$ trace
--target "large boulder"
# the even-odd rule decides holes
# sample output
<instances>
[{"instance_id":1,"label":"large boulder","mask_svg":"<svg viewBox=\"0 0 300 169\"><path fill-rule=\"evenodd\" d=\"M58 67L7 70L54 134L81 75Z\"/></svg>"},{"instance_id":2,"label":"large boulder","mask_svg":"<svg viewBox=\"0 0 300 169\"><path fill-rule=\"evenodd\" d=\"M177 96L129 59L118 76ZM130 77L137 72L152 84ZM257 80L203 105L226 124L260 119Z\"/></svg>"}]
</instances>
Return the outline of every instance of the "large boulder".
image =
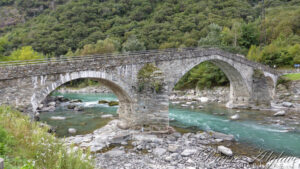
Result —
<instances>
[{"instance_id":1,"label":"large boulder","mask_svg":"<svg viewBox=\"0 0 300 169\"><path fill-rule=\"evenodd\" d=\"M226 147L221 145L222 146L218 146L217 149L217 150L223 154L228 156L232 156L233 154L232 150Z\"/></svg>"}]
</instances>

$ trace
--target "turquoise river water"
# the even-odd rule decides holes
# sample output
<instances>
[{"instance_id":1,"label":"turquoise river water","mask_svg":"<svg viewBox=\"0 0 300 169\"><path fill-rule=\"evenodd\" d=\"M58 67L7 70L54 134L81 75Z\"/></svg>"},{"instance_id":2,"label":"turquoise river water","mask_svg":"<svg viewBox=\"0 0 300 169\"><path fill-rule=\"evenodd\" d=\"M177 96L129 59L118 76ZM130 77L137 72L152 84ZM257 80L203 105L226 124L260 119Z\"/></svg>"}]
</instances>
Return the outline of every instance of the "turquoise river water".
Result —
<instances>
[{"instance_id":1,"label":"turquoise river water","mask_svg":"<svg viewBox=\"0 0 300 169\"><path fill-rule=\"evenodd\" d=\"M270 124L264 119L271 114L267 112L259 111L245 110L238 112L240 116L240 120L234 121L230 120L230 116L237 113L236 110L228 109L215 105L210 104L201 109L190 109L170 104L170 125L182 129L190 129L187 131L211 130L234 135L238 142L242 147L251 147L257 150L257 149L261 148L279 153L283 152L286 154L300 157L300 126L298 125L285 126ZM90 132L103 126L109 122L109 119L102 119L100 115L107 114L111 114L117 117L117 106L111 107L104 104L98 104L98 100L106 100L110 101L118 99L112 94L63 94L57 93L54 95L62 95L69 99L79 99L84 102L78 104L84 107L84 111L77 112L67 109L67 103L59 107L53 112L41 113L41 121L45 121L52 126L55 126L59 137L70 136L67 131L69 127L77 129L77 134L85 134ZM62 116L66 117L66 120L51 120L51 116ZM249 148L245 150L249 152Z\"/></svg>"}]
</instances>

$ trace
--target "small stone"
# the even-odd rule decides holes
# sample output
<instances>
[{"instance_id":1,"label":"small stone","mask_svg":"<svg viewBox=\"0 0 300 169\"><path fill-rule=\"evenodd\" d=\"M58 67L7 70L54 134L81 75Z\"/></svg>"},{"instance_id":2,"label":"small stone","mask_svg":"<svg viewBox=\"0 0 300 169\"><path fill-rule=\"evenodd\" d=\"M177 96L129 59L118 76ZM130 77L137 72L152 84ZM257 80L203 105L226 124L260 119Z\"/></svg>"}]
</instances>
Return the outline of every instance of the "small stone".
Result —
<instances>
[{"instance_id":1,"label":"small stone","mask_svg":"<svg viewBox=\"0 0 300 169\"><path fill-rule=\"evenodd\" d=\"M76 111L83 111L84 110L83 107L76 106L74 109Z\"/></svg>"},{"instance_id":2,"label":"small stone","mask_svg":"<svg viewBox=\"0 0 300 169\"><path fill-rule=\"evenodd\" d=\"M109 102L105 100L101 100L97 102L99 103L97 104L105 104L109 103Z\"/></svg>"},{"instance_id":3,"label":"small stone","mask_svg":"<svg viewBox=\"0 0 300 169\"><path fill-rule=\"evenodd\" d=\"M125 151L124 150L114 149L110 151L105 153L105 156L113 157L117 157L121 156L125 154Z\"/></svg>"},{"instance_id":4,"label":"small stone","mask_svg":"<svg viewBox=\"0 0 300 169\"><path fill-rule=\"evenodd\" d=\"M186 149L180 154L183 156L189 156L194 154L198 151L195 149Z\"/></svg>"},{"instance_id":5,"label":"small stone","mask_svg":"<svg viewBox=\"0 0 300 169\"><path fill-rule=\"evenodd\" d=\"M240 118L239 114L236 114L232 116L229 118L232 120L238 120Z\"/></svg>"},{"instance_id":6,"label":"small stone","mask_svg":"<svg viewBox=\"0 0 300 169\"><path fill-rule=\"evenodd\" d=\"M74 134L78 131L74 128L69 128L68 131L70 134Z\"/></svg>"},{"instance_id":7,"label":"small stone","mask_svg":"<svg viewBox=\"0 0 300 169\"><path fill-rule=\"evenodd\" d=\"M57 116L53 116L49 119L56 120L65 120L66 118L67 117Z\"/></svg>"},{"instance_id":8,"label":"small stone","mask_svg":"<svg viewBox=\"0 0 300 169\"><path fill-rule=\"evenodd\" d=\"M117 101L111 101L107 104L110 106L118 106L119 104L119 102Z\"/></svg>"},{"instance_id":9,"label":"small stone","mask_svg":"<svg viewBox=\"0 0 300 169\"><path fill-rule=\"evenodd\" d=\"M47 104L49 105L47 106L54 106L55 108L56 103L55 102L51 102Z\"/></svg>"},{"instance_id":10,"label":"small stone","mask_svg":"<svg viewBox=\"0 0 300 169\"><path fill-rule=\"evenodd\" d=\"M282 106L290 108L293 107L293 104L289 102L284 102L283 101Z\"/></svg>"},{"instance_id":11,"label":"small stone","mask_svg":"<svg viewBox=\"0 0 300 169\"><path fill-rule=\"evenodd\" d=\"M166 153L166 149L162 148L156 148L153 150L153 154L157 156L161 156Z\"/></svg>"},{"instance_id":12,"label":"small stone","mask_svg":"<svg viewBox=\"0 0 300 169\"><path fill-rule=\"evenodd\" d=\"M179 150L180 146L175 144L170 144L168 147L168 151L171 152L177 152Z\"/></svg>"},{"instance_id":13,"label":"small stone","mask_svg":"<svg viewBox=\"0 0 300 169\"><path fill-rule=\"evenodd\" d=\"M73 99L75 100L71 100L70 103L81 103L83 101L79 99Z\"/></svg>"},{"instance_id":14,"label":"small stone","mask_svg":"<svg viewBox=\"0 0 300 169\"><path fill-rule=\"evenodd\" d=\"M117 126L119 128L125 130L127 130L129 127L127 123L123 121L118 121Z\"/></svg>"},{"instance_id":15,"label":"small stone","mask_svg":"<svg viewBox=\"0 0 300 169\"><path fill-rule=\"evenodd\" d=\"M278 112L273 115L275 116L285 116L286 114L286 113L283 109L282 111L278 111Z\"/></svg>"},{"instance_id":16,"label":"small stone","mask_svg":"<svg viewBox=\"0 0 300 169\"><path fill-rule=\"evenodd\" d=\"M107 115L102 115L101 118L112 118L114 116L110 114L105 114Z\"/></svg>"},{"instance_id":17,"label":"small stone","mask_svg":"<svg viewBox=\"0 0 300 169\"><path fill-rule=\"evenodd\" d=\"M216 139L222 139L228 141L234 141L234 136L233 135L229 135L217 132L212 132L212 137Z\"/></svg>"},{"instance_id":18,"label":"small stone","mask_svg":"<svg viewBox=\"0 0 300 169\"><path fill-rule=\"evenodd\" d=\"M224 146L219 146L218 145L217 150L223 154L228 156L232 156L233 154L232 150Z\"/></svg>"},{"instance_id":19,"label":"small stone","mask_svg":"<svg viewBox=\"0 0 300 169\"><path fill-rule=\"evenodd\" d=\"M69 109L73 109L77 106L75 105L71 105L73 104L69 105L66 107Z\"/></svg>"},{"instance_id":20,"label":"small stone","mask_svg":"<svg viewBox=\"0 0 300 169\"><path fill-rule=\"evenodd\" d=\"M209 99L206 97L201 97L199 98L200 102L204 103L208 102Z\"/></svg>"}]
</instances>

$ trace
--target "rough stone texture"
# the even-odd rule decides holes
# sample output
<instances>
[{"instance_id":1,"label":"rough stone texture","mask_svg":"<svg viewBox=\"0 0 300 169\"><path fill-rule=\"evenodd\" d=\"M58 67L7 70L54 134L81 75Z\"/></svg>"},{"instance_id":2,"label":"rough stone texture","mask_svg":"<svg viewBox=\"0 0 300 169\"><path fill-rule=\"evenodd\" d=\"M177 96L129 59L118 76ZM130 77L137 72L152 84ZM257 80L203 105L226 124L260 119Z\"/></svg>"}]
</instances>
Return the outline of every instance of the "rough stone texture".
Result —
<instances>
[{"instance_id":1,"label":"rough stone texture","mask_svg":"<svg viewBox=\"0 0 300 169\"><path fill-rule=\"evenodd\" d=\"M30 108L31 112L35 112L39 104L53 91L58 87L67 82L81 78L89 78L98 79L105 86L109 88L112 92L116 94L120 102L120 107L118 111L120 119L133 126L146 126L150 125L157 126L158 124L164 127L168 126L168 108L169 94L182 76L195 66L206 61L210 61L222 69L230 81L230 99L228 103L228 107L248 106L252 104L269 104L275 92L274 88L277 80L277 73L276 71L258 63L252 62L240 56L219 50L215 49L200 49L184 49L120 54L116 54L71 58L66 58L48 61L44 61L38 64L1 65L0 71L0 104L7 104L15 106L21 109ZM137 76L140 69L147 63L153 63L156 67L160 69L163 75L158 77L153 77L159 79L163 78L163 84L161 92L154 92L150 88L146 88L144 92L139 92L139 86ZM257 78L254 74L255 70L259 70L263 74Z\"/></svg>"},{"instance_id":2,"label":"rough stone texture","mask_svg":"<svg viewBox=\"0 0 300 169\"><path fill-rule=\"evenodd\" d=\"M0 158L0 169L4 169L4 159Z\"/></svg>"}]
</instances>

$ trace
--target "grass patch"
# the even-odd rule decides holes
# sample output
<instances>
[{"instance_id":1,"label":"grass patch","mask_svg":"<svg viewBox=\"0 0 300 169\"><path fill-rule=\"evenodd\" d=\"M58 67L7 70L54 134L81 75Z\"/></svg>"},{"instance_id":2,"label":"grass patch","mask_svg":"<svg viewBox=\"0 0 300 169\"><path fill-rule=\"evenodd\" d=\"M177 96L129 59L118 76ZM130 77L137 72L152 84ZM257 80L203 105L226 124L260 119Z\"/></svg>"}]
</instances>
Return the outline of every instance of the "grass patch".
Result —
<instances>
[{"instance_id":1,"label":"grass patch","mask_svg":"<svg viewBox=\"0 0 300 169\"><path fill-rule=\"evenodd\" d=\"M300 80L300 73L296 73L292 74L289 74L282 76L289 80L295 81Z\"/></svg>"},{"instance_id":2,"label":"grass patch","mask_svg":"<svg viewBox=\"0 0 300 169\"><path fill-rule=\"evenodd\" d=\"M7 106L0 106L0 157L5 159L5 168L10 169L58 169L93 169L93 162L88 151L85 155L82 150L75 150L70 147L65 146L61 140L56 138L55 136L47 132L48 128L44 127L40 127L40 123L31 121L29 117Z\"/></svg>"}]
</instances>

